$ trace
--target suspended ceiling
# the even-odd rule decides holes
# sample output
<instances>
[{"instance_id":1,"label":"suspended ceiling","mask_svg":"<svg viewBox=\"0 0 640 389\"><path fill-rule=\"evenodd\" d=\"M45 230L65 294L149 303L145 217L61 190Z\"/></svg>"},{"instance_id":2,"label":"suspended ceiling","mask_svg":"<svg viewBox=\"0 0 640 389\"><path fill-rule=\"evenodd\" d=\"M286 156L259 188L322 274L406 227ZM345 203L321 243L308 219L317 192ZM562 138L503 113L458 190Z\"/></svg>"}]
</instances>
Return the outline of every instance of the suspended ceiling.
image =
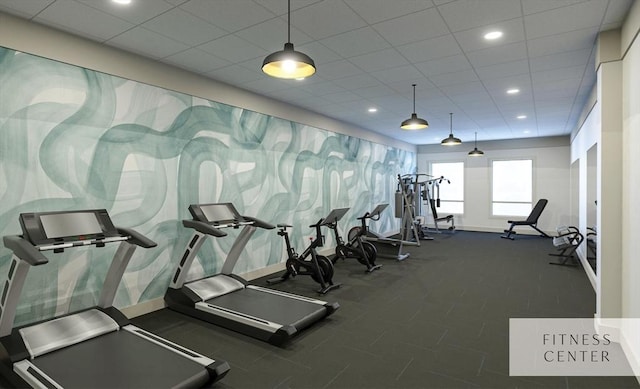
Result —
<instances>
[{"instance_id":1,"label":"suspended ceiling","mask_svg":"<svg viewBox=\"0 0 640 389\"><path fill-rule=\"evenodd\" d=\"M595 83L594 45L598 32L620 27L633 0L332 0L291 0L291 43L315 60L318 73L303 81L272 79L261 72L262 60L271 52L281 50L287 38L287 0L133 0L127 7L108 0L0 0L0 11L179 67L225 83L294 105L413 144L434 144L447 136L450 128L449 113L453 113L453 133L465 142L472 142L477 131L478 141L564 135L571 132ZM404 132L398 126L413 113L412 83L416 86L416 113L431 124L427 130ZM503 31L503 37L493 41L484 40L483 35L492 30ZM505 92L514 87L520 90L516 95ZM367 110L373 107L378 109L374 114Z\"/></svg>"}]
</instances>

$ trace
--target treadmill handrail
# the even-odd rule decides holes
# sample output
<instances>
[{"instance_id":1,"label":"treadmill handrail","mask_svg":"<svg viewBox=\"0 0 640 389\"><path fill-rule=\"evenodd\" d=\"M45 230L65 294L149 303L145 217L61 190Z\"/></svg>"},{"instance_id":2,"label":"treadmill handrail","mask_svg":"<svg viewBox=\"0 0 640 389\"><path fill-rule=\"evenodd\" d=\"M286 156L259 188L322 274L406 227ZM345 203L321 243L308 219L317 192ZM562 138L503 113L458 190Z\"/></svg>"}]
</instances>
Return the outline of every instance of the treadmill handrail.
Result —
<instances>
[{"instance_id":1,"label":"treadmill handrail","mask_svg":"<svg viewBox=\"0 0 640 389\"><path fill-rule=\"evenodd\" d=\"M219 229L214 227L209 223L193 220L189 220L187 219L182 221L183 226L187 228L193 229L204 234L209 235L216 237L222 237L227 236L227 233Z\"/></svg>"},{"instance_id":2,"label":"treadmill handrail","mask_svg":"<svg viewBox=\"0 0 640 389\"><path fill-rule=\"evenodd\" d=\"M121 234L129 237L128 242L134 244L143 248L152 248L157 246L157 243L148 238L140 233L130 228L126 228L116 227L117 231Z\"/></svg>"},{"instance_id":3,"label":"treadmill handrail","mask_svg":"<svg viewBox=\"0 0 640 389\"><path fill-rule=\"evenodd\" d=\"M274 225L259 219L252 217L243 215L242 217L247 220L253 222L253 225L259 228L268 229L273 229L277 227Z\"/></svg>"},{"instance_id":4,"label":"treadmill handrail","mask_svg":"<svg viewBox=\"0 0 640 389\"><path fill-rule=\"evenodd\" d=\"M10 249L16 256L32 266L36 266L45 264L49 262L46 256L45 256L29 241L18 235L11 236L3 236L3 242L6 248Z\"/></svg>"}]
</instances>

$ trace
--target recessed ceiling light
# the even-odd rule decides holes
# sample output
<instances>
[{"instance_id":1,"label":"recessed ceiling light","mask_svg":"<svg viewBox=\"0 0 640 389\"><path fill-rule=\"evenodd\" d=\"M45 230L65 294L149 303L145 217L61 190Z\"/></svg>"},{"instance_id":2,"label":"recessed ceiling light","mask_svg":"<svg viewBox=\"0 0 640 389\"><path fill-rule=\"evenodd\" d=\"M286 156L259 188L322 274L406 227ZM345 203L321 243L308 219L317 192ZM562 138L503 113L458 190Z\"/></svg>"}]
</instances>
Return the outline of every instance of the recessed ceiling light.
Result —
<instances>
[{"instance_id":1,"label":"recessed ceiling light","mask_svg":"<svg viewBox=\"0 0 640 389\"><path fill-rule=\"evenodd\" d=\"M131 0L112 0L113 2L118 4L127 5L131 3Z\"/></svg>"},{"instance_id":2,"label":"recessed ceiling light","mask_svg":"<svg viewBox=\"0 0 640 389\"><path fill-rule=\"evenodd\" d=\"M525 115L521 115L517 116L517 119L525 119L528 117Z\"/></svg>"},{"instance_id":3,"label":"recessed ceiling light","mask_svg":"<svg viewBox=\"0 0 640 389\"><path fill-rule=\"evenodd\" d=\"M487 40L494 40L499 38L503 36L503 32L499 31L492 31L485 34L484 37Z\"/></svg>"},{"instance_id":4,"label":"recessed ceiling light","mask_svg":"<svg viewBox=\"0 0 640 389\"><path fill-rule=\"evenodd\" d=\"M523 132L524 134L528 134L531 132L528 130L524 130Z\"/></svg>"},{"instance_id":5,"label":"recessed ceiling light","mask_svg":"<svg viewBox=\"0 0 640 389\"><path fill-rule=\"evenodd\" d=\"M516 94L520 92L520 90L516 88L511 88L513 89L509 89L505 92L508 94Z\"/></svg>"},{"instance_id":6,"label":"recessed ceiling light","mask_svg":"<svg viewBox=\"0 0 640 389\"><path fill-rule=\"evenodd\" d=\"M373 113L378 111L378 109L374 107L370 107L369 109L368 107L368 112Z\"/></svg>"}]
</instances>

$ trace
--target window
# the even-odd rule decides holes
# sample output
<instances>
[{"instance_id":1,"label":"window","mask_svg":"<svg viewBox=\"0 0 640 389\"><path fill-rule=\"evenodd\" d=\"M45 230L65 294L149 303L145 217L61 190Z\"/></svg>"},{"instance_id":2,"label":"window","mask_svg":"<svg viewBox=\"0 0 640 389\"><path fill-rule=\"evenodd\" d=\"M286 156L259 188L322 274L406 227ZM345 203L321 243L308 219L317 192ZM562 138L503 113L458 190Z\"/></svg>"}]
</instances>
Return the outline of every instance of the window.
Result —
<instances>
[{"instance_id":1,"label":"window","mask_svg":"<svg viewBox=\"0 0 640 389\"><path fill-rule=\"evenodd\" d=\"M435 177L444 177L445 179L437 186L434 184L429 187L431 199L436 199L440 198L440 206L437 210L438 214L464 214L464 162L450 162L434 163L431 164L430 174Z\"/></svg>"},{"instance_id":2,"label":"window","mask_svg":"<svg viewBox=\"0 0 640 389\"><path fill-rule=\"evenodd\" d=\"M528 216L532 208L533 186L533 161L529 159L525 160L512 160L492 161L492 214L495 216Z\"/></svg>"}]
</instances>

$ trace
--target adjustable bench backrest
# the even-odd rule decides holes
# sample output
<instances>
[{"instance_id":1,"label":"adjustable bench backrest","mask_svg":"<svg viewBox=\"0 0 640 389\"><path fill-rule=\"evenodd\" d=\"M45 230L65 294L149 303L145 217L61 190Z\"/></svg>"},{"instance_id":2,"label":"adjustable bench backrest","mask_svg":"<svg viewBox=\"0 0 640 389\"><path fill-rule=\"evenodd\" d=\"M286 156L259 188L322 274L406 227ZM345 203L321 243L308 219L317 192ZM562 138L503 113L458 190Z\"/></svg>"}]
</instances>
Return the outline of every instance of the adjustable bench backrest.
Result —
<instances>
[{"instance_id":1,"label":"adjustable bench backrest","mask_svg":"<svg viewBox=\"0 0 640 389\"><path fill-rule=\"evenodd\" d=\"M535 206L526 220L527 223L536 224L541 214L546 206L548 202L548 200L546 199L540 199L536 204Z\"/></svg>"}]
</instances>

